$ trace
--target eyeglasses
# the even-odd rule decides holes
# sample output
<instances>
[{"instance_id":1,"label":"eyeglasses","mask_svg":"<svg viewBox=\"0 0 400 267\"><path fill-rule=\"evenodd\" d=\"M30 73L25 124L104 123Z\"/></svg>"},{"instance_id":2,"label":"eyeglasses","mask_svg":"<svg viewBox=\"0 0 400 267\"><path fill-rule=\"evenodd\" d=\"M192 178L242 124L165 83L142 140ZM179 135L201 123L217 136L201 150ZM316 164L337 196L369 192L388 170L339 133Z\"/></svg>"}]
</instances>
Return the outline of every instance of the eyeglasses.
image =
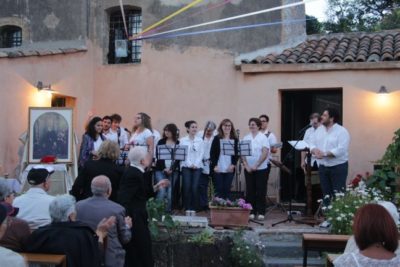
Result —
<instances>
[{"instance_id":1,"label":"eyeglasses","mask_svg":"<svg viewBox=\"0 0 400 267\"><path fill-rule=\"evenodd\" d=\"M259 120L263 123L264 122L268 122L265 120Z\"/></svg>"},{"instance_id":2,"label":"eyeglasses","mask_svg":"<svg viewBox=\"0 0 400 267\"><path fill-rule=\"evenodd\" d=\"M232 125L228 124L226 124L222 126L226 127L232 127Z\"/></svg>"}]
</instances>

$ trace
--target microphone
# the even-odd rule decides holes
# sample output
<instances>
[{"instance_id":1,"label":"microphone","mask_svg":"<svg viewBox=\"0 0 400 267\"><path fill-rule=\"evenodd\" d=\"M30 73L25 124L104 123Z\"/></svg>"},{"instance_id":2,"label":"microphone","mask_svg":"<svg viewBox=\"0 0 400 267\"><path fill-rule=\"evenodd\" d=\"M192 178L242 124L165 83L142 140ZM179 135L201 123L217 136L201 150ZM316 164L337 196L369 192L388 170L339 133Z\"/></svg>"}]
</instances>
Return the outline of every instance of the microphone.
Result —
<instances>
[{"instance_id":1,"label":"microphone","mask_svg":"<svg viewBox=\"0 0 400 267\"><path fill-rule=\"evenodd\" d=\"M309 123L309 124L302 128L299 132L299 134L303 133L304 132L308 129L312 127L312 122Z\"/></svg>"},{"instance_id":2,"label":"microphone","mask_svg":"<svg viewBox=\"0 0 400 267\"><path fill-rule=\"evenodd\" d=\"M176 131L177 138L179 138L179 137L180 132L178 128Z\"/></svg>"},{"instance_id":3,"label":"microphone","mask_svg":"<svg viewBox=\"0 0 400 267\"><path fill-rule=\"evenodd\" d=\"M240 134L240 130L238 129L236 129L236 134L239 139Z\"/></svg>"}]
</instances>

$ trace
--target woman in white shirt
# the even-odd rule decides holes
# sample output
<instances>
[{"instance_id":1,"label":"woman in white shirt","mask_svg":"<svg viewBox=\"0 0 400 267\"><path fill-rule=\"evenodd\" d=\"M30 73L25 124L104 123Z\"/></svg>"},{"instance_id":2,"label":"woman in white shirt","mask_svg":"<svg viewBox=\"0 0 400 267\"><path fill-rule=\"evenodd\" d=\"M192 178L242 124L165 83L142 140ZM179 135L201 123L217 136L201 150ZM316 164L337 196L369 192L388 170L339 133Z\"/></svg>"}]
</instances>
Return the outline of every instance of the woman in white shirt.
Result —
<instances>
[{"instance_id":1,"label":"woman in white shirt","mask_svg":"<svg viewBox=\"0 0 400 267\"><path fill-rule=\"evenodd\" d=\"M218 135L214 137L211 148L210 157L210 167L213 174L214 179L215 183L215 195L221 198L229 199L231 186L234 177L236 162L237 164L238 146L238 138L237 138L234 126L231 120L227 119L223 119L218 128ZM221 141L228 141L232 144L226 148L221 146ZM229 149L234 155L225 155L224 149Z\"/></svg>"},{"instance_id":2,"label":"woman in white shirt","mask_svg":"<svg viewBox=\"0 0 400 267\"><path fill-rule=\"evenodd\" d=\"M264 217L266 205L266 191L265 178L267 174L268 164L269 163L268 156L270 147L268 139L265 135L260 132L261 122L259 118L249 118L249 124L250 133L243 138L243 141L250 141L251 147L251 155L242 157L245 170L246 190L246 197L248 202L252 205L253 209L249 218L254 219L256 214L258 214L257 220L264 220Z\"/></svg>"},{"instance_id":3,"label":"woman in white shirt","mask_svg":"<svg viewBox=\"0 0 400 267\"><path fill-rule=\"evenodd\" d=\"M180 140L180 145L188 147L187 148L186 160L181 162L182 176L183 200L183 205L185 210L197 210L199 207L199 182L202 171L203 163L203 156L204 152L203 141L201 138L196 136L197 130L197 124L194 120L185 122L185 126L187 129L188 135L184 137Z\"/></svg>"},{"instance_id":4,"label":"woman in white shirt","mask_svg":"<svg viewBox=\"0 0 400 267\"><path fill-rule=\"evenodd\" d=\"M131 149L135 146L146 146L147 148L149 160L150 164L151 164L153 156L154 150L154 139L152 131L151 122L150 116L145 113L141 112L136 115L134 119L134 123L131 137L129 143L126 147Z\"/></svg>"},{"instance_id":5,"label":"woman in white shirt","mask_svg":"<svg viewBox=\"0 0 400 267\"><path fill-rule=\"evenodd\" d=\"M214 138L214 133L216 129L216 124L211 121L207 121L202 135L204 151L203 158L203 168L199 183L199 204L201 210L208 210L208 188L210 177L210 151L212 142Z\"/></svg>"}]
</instances>

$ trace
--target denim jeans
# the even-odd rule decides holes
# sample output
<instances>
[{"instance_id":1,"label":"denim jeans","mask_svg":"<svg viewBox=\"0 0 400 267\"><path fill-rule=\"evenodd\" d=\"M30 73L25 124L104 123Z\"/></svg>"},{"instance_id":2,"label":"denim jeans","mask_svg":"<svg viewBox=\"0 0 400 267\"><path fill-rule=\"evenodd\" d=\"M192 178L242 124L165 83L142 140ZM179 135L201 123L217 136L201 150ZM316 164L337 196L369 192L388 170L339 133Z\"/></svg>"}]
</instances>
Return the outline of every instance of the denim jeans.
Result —
<instances>
[{"instance_id":1,"label":"denim jeans","mask_svg":"<svg viewBox=\"0 0 400 267\"><path fill-rule=\"evenodd\" d=\"M319 166L319 172L321 187L324 198L324 204L327 205L329 204L329 198L326 203L325 196L328 195L334 198L334 194L340 192L344 192L346 188L346 181L348 174L348 162L330 167L322 165Z\"/></svg>"},{"instance_id":2,"label":"denim jeans","mask_svg":"<svg viewBox=\"0 0 400 267\"><path fill-rule=\"evenodd\" d=\"M225 199L229 199L230 197L230 191L232 182L234 177L234 173L233 172L229 173L216 173L214 174L215 184L216 182L215 194L216 196Z\"/></svg>"},{"instance_id":3,"label":"denim jeans","mask_svg":"<svg viewBox=\"0 0 400 267\"><path fill-rule=\"evenodd\" d=\"M261 170L253 171L249 173L245 169L246 191L246 195L247 201L252 205L253 209L250 213L255 214L264 215L266 207L266 190L265 181L267 173L267 169L263 169Z\"/></svg>"},{"instance_id":4,"label":"denim jeans","mask_svg":"<svg viewBox=\"0 0 400 267\"><path fill-rule=\"evenodd\" d=\"M202 168L194 169L183 167L182 170L182 175L183 205L185 210L198 210L199 206L199 185L200 177L202 173Z\"/></svg>"},{"instance_id":5,"label":"denim jeans","mask_svg":"<svg viewBox=\"0 0 400 267\"><path fill-rule=\"evenodd\" d=\"M204 208L208 207L208 192L209 178L209 174L204 174L202 173L200 178L199 185L199 204L200 209L204 209Z\"/></svg>"},{"instance_id":6,"label":"denim jeans","mask_svg":"<svg viewBox=\"0 0 400 267\"><path fill-rule=\"evenodd\" d=\"M166 206L166 210L167 212L171 212L172 208L172 196L174 188L176 188L176 184L178 180L179 171L178 173L177 171L170 173L172 174L168 175L163 171L156 171L155 174L155 182L157 183L163 179L168 179L170 182L170 186L169 186L165 188L160 188L160 189L157 194L156 198L160 200L166 200L167 204Z\"/></svg>"}]
</instances>

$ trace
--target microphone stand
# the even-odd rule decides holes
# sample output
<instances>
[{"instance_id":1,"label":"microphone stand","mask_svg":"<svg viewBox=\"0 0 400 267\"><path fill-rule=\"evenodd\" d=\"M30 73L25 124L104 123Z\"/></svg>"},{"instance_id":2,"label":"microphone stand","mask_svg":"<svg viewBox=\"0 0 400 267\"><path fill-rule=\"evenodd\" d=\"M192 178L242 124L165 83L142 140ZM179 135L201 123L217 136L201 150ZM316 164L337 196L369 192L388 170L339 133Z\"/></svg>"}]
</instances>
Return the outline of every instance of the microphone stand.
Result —
<instances>
[{"instance_id":1,"label":"microphone stand","mask_svg":"<svg viewBox=\"0 0 400 267\"><path fill-rule=\"evenodd\" d=\"M293 168L289 182L289 204L288 215L286 219L278 222L271 225L273 227L276 225L283 223L290 222L305 223L305 222L298 220L294 219L292 213L292 203L293 187L292 183L293 179L295 176L295 153L296 149L295 148L299 142L301 137L302 137L307 129L311 127L311 125L309 124L301 129L298 133L298 137L296 142L289 152L286 154L282 162L282 164L284 164L289 160L287 159L292 158L293 162L292 168Z\"/></svg>"}]
</instances>

